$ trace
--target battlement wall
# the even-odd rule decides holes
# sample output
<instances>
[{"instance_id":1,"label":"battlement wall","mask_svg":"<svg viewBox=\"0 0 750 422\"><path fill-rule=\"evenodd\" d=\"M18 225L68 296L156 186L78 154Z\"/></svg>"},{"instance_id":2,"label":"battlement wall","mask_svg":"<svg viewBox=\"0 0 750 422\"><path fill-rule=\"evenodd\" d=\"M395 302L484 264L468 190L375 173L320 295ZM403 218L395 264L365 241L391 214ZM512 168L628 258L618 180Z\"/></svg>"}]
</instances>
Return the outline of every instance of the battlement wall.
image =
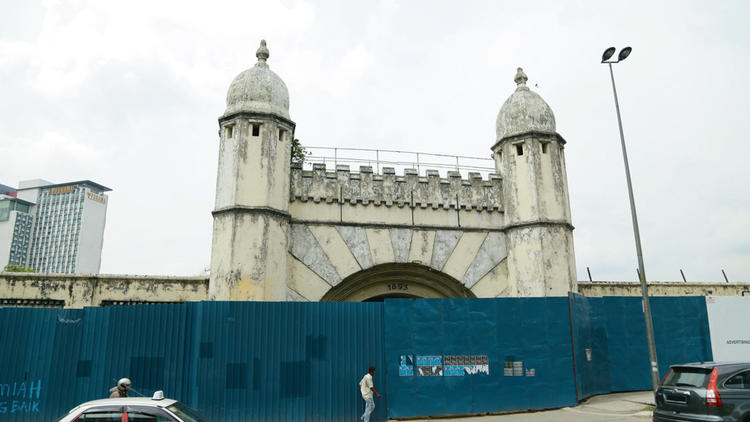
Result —
<instances>
[{"instance_id":1,"label":"battlement wall","mask_svg":"<svg viewBox=\"0 0 750 422\"><path fill-rule=\"evenodd\" d=\"M368 204L414 208L455 209L486 211L502 211L502 179L497 174L490 174L486 180L478 173L469 173L468 179L463 179L458 171L449 171L446 178L441 178L437 170L426 170L426 176L419 176L417 169L405 169L403 175L395 175L395 168L383 167L382 174L374 174L371 166L360 166L359 174L351 172L348 165L337 165L334 171L327 171L325 164L314 164L312 170L303 170L300 165L293 164L291 170L290 201L360 204Z\"/></svg>"}]
</instances>

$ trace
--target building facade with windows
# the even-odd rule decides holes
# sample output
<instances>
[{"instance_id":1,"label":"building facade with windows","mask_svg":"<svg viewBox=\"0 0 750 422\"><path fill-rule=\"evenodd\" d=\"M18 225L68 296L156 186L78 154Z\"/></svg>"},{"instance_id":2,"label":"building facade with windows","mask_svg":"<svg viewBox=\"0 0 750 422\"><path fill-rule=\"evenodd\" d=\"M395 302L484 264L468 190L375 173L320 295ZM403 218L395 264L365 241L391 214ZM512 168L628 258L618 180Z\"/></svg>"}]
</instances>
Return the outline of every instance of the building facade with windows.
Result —
<instances>
[{"instance_id":1,"label":"building facade with windows","mask_svg":"<svg viewBox=\"0 0 750 422\"><path fill-rule=\"evenodd\" d=\"M111 189L88 180L57 184L41 180L21 181L17 190L3 194L0 198L0 266L17 265L30 268L39 273L95 274L99 272L108 198L105 193Z\"/></svg>"},{"instance_id":2,"label":"building facade with windows","mask_svg":"<svg viewBox=\"0 0 750 422\"><path fill-rule=\"evenodd\" d=\"M4 268L7 265L14 265L25 266L30 243L33 218L30 213L33 204L28 202L7 194L15 192L6 190L5 193L0 193L0 267Z\"/></svg>"}]
</instances>

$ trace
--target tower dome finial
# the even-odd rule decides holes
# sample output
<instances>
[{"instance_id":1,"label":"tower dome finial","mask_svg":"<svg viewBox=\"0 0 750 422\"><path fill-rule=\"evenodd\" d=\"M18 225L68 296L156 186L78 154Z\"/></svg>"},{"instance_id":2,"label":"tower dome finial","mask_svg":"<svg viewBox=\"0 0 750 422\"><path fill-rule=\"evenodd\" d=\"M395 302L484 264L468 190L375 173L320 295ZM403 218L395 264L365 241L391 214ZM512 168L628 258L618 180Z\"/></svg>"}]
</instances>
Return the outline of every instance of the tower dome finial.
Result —
<instances>
[{"instance_id":1,"label":"tower dome finial","mask_svg":"<svg viewBox=\"0 0 750 422\"><path fill-rule=\"evenodd\" d=\"M271 70L266 61L270 55L265 40L261 40L260 45L256 52L257 63L253 66L236 76L228 89L225 116L238 112L271 113L289 119L289 95L287 87L281 78Z\"/></svg>"},{"instance_id":2,"label":"tower dome finial","mask_svg":"<svg viewBox=\"0 0 750 422\"><path fill-rule=\"evenodd\" d=\"M519 67L518 66L516 75L514 79L514 80L517 84L519 88L525 85L528 79L527 75L526 75L521 67Z\"/></svg>"},{"instance_id":3,"label":"tower dome finial","mask_svg":"<svg viewBox=\"0 0 750 422\"><path fill-rule=\"evenodd\" d=\"M266 45L266 41L264 39L260 41L260 45L256 52L256 56L258 59L259 63L265 63L268 58L270 57L270 53Z\"/></svg>"},{"instance_id":4,"label":"tower dome finial","mask_svg":"<svg viewBox=\"0 0 750 422\"><path fill-rule=\"evenodd\" d=\"M501 108L496 121L496 127L497 141L513 136L533 131L547 133L555 133L555 122L554 115L550 107L539 95L528 88L526 84L528 79L522 68L518 67L514 80L518 86L514 92L505 102Z\"/></svg>"}]
</instances>

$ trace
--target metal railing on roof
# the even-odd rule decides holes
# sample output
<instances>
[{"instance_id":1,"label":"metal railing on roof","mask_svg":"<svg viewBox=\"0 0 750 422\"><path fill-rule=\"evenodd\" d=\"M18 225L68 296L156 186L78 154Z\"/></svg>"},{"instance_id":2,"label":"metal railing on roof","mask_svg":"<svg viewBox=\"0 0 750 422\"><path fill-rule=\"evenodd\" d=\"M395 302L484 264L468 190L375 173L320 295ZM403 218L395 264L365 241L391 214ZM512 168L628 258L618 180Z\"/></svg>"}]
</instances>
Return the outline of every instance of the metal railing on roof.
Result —
<instances>
[{"instance_id":1,"label":"metal railing on roof","mask_svg":"<svg viewBox=\"0 0 750 422\"><path fill-rule=\"evenodd\" d=\"M484 175L495 172L494 160L490 158L430 153L380 149L327 147L305 146L307 154L302 167L310 170L313 164L332 164L334 168L338 165L348 165L353 166L353 171L358 170L357 166L371 166L376 173L380 173L383 167L391 167L401 170L408 168L415 168L420 175L423 170L431 169L461 172L464 176L469 172L478 172Z\"/></svg>"}]
</instances>

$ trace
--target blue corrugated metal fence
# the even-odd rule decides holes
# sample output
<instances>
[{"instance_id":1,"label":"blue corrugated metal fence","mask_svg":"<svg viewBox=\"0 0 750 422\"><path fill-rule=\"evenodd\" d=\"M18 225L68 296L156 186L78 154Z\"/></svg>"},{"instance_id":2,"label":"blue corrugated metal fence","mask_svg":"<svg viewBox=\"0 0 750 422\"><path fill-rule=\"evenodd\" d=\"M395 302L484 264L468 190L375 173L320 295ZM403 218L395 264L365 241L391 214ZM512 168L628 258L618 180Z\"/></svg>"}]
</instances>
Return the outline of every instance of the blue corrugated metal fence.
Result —
<instances>
[{"instance_id":1,"label":"blue corrugated metal fence","mask_svg":"<svg viewBox=\"0 0 750 422\"><path fill-rule=\"evenodd\" d=\"M567 406L576 404L568 300L563 298L541 298L390 300L385 302L386 330L386 358L388 369L388 417L404 417L479 413Z\"/></svg>"},{"instance_id":2,"label":"blue corrugated metal fence","mask_svg":"<svg viewBox=\"0 0 750 422\"><path fill-rule=\"evenodd\" d=\"M350 422L364 407L356 385L371 364L382 368L383 332L382 303L283 303L205 302L179 305L146 305L75 310L0 308L0 421L52 421L80 402L108 396L108 390L119 377L127 376L133 380L133 389L147 396L162 388L168 397L179 399L215 421L307 421ZM373 417L375 421L385 420L385 405L380 402ZM376 385L385 389L383 371L375 376Z\"/></svg>"},{"instance_id":3,"label":"blue corrugated metal fence","mask_svg":"<svg viewBox=\"0 0 750 422\"><path fill-rule=\"evenodd\" d=\"M52 421L80 402L104 397L119 377L131 377L134 389L149 397L157 388L193 407L214 421L349 422L360 416L364 406L356 384L370 365L376 366L375 385L385 398L376 402L374 422L393 417L450 415L567 406L593 394L650 388L650 376L640 299L623 297L587 298L572 293L568 298L536 298L388 300L384 303L288 303L220 302L93 308L78 310L0 308L0 422ZM669 364L712 358L704 297L652 298L660 372L664 374Z\"/></svg>"},{"instance_id":4,"label":"blue corrugated metal fence","mask_svg":"<svg viewBox=\"0 0 750 422\"><path fill-rule=\"evenodd\" d=\"M577 385L579 400L593 395L619 391L647 390L652 388L649 359L641 297L613 297L591 298L571 293L570 298ZM705 297L652 297L650 300L660 376L665 375L670 365L696 361L711 361L712 357Z\"/></svg>"}]
</instances>

